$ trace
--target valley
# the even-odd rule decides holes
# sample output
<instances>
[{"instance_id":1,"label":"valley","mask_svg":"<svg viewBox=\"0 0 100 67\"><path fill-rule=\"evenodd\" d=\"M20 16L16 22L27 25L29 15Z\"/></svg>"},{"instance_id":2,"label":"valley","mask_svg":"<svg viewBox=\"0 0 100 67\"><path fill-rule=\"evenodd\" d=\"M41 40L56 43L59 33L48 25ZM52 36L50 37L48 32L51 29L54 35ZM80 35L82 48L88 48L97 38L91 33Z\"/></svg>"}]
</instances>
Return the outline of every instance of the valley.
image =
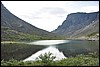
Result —
<instances>
[{"instance_id":1,"label":"valley","mask_svg":"<svg viewBox=\"0 0 100 67\"><path fill-rule=\"evenodd\" d=\"M82 12L72 13L67 15L65 20L63 21L61 25L58 26L58 28L50 32L47 31L36 27L37 26L32 25L29 23L19 18L13 14L1 3L1 65L4 66L18 66L22 65L27 66L54 66L52 65L59 66L85 66L99 66L99 59L98 61L99 55L99 11L97 12L86 13ZM55 61L48 60L46 59L51 59L47 57L51 55L52 54L46 54L46 56L40 58L44 59L44 60L40 60L36 61L37 57L38 57L42 54L48 53L50 52L55 56ZM51 63L48 62L51 61ZM43 22L45 21L40 21ZM46 60L46 62L44 61L45 60Z\"/></svg>"}]
</instances>

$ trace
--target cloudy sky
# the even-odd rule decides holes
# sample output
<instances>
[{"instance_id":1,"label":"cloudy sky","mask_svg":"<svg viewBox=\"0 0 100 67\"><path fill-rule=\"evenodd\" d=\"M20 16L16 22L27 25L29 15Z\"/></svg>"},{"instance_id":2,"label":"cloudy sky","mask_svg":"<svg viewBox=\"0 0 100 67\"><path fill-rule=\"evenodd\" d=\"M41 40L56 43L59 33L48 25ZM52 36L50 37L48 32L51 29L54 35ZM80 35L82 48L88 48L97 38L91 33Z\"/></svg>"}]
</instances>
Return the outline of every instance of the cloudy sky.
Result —
<instances>
[{"instance_id":1,"label":"cloudy sky","mask_svg":"<svg viewBox=\"0 0 100 67\"><path fill-rule=\"evenodd\" d=\"M2 2L7 9L12 13L18 17L37 27L48 31L51 31L55 29L60 25L62 24L62 23L66 18L68 14L78 12L86 12L86 13L99 11L99 1L2 1Z\"/></svg>"}]
</instances>

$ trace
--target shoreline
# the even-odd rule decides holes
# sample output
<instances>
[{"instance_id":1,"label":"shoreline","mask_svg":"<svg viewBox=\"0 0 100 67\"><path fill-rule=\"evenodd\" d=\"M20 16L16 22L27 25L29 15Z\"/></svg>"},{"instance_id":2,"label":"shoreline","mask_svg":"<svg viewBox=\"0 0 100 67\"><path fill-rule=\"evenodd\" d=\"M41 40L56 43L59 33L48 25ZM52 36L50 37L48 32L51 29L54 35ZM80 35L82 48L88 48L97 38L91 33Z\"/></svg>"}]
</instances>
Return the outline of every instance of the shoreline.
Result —
<instances>
[{"instance_id":1,"label":"shoreline","mask_svg":"<svg viewBox=\"0 0 100 67\"><path fill-rule=\"evenodd\" d=\"M79 38L75 38L73 39L65 39L68 40L83 40L94 41L98 41L100 39L87 39Z\"/></svg>"}]
</instances>

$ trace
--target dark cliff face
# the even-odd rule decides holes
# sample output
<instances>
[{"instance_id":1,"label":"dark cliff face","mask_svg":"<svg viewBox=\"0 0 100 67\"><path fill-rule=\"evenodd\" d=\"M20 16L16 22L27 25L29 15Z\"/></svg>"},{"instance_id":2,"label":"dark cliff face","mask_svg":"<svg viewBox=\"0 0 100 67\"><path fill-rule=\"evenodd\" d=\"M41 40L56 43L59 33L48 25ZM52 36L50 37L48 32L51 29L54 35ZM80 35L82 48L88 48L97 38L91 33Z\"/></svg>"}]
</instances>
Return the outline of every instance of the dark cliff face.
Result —
<instances>
[{"instance_id":1,"label":"dark cliff face","mask_svg":"<svg viewBox=\"0 0 100 67\"><path fill-rule=\"evenodd\" d=\"M56 30L52 31L53 33L56 33L61 35L65 35L66 37L71 37L74 34L77 35L77 33L79 33L79 32L75 32L86 27L87 26L93 23L95 23L95 21L97 21L98 20L98 23L99 23L99 12L93 12L93 13L79 13L79 12L78 13L72 13L72 14L70 14L67 16L66 20L62 23L62 25L60 26ZM99 29L99 27L97 27ZM81 31L80 32L81 32Z\"/></svg>"}]
</instances>

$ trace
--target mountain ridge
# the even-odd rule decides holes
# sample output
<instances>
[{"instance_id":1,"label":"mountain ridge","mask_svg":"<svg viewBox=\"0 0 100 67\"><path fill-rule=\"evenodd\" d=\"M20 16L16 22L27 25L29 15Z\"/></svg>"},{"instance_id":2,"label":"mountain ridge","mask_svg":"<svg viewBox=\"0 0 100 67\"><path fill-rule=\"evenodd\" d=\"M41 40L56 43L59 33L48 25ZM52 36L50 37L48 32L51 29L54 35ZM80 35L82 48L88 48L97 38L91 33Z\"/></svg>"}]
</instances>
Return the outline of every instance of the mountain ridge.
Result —
<instances>
[{"instance_id":1,"label":"mountain ridge","mask_svg":"<svg viewBox=\"0 0 100 67\"><path fill-rule=\"evenodd\" d=\"M57 34L65 36L67 38L73 38L77 37L86 36L94 32L100 33L99 32L99 10L98 12L86 13L81 12L73 13L69 14L62 24L63 25L58 26L58 28L53 31L52 32ZM85 32L86 30L87 29L89 33ZM83 32L85 34L82 34ZM81 34L79 34L80 32ZM93 31L90 31L91 30Z\"/></svg>"},{"instance_id":2,"label":"mountain ridge","mask_svg":"<svg viewBox=\"0 0 100 67\"><path fill-rule=\"evenodd\" d=\"M4 41L7 40L23 40L21 41L25 40L29 40L30 42L30 40L45 39L60 39L61 37L53 33L40 29L36 27L21 19L12 14L9 10L5 9L7 8L5 7L4 6L1 2L1 38L2 42L4 39Z\"/></svg>"}]
</instances>

